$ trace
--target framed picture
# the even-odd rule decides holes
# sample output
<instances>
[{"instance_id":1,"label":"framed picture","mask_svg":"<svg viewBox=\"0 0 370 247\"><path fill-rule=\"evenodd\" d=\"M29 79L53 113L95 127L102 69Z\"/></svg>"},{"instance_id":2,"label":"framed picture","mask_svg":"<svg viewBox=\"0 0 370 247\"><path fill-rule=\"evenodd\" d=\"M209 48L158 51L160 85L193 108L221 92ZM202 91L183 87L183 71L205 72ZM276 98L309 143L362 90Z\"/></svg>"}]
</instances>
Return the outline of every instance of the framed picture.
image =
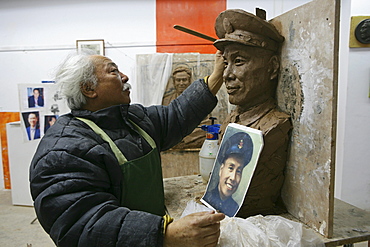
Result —
<instances>
[{"instance_id":1,"label":"framed picture","mask_svg":"<svg viewBox=\"0 0 370 247\"><path fill-rule=\"evenodd\" d=\"M100 55L105 55L105 51L104 40L102 39L99 39L95 40L77 40L76 43L77 51L79 52L83 50L90 50L94 52L95 54Z\"/></svg>"}]
</instances>

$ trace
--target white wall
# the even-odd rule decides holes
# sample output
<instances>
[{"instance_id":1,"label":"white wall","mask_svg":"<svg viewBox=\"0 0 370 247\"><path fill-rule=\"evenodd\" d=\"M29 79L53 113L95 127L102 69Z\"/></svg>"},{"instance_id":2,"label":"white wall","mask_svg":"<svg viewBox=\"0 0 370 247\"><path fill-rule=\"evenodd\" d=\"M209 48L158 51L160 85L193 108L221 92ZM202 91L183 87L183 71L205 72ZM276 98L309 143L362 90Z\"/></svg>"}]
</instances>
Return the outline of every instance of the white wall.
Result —
<instances>
[{"instance_id":1,"label":"white wall","mask_svg":"<svg viewBox=\"0 0 370 247\"><path fill-rule=\"evenodd\" d=\"M121 70L129 76L133 87L132 99L136 103L135 86L135 54L155 53L156 30L155 25L155 0L139 0L135 1L121 0L109 0L105 1L91 0L56 0L52 1L44 0L9 0L0 2L0 83L2 90L0 101L0 111L19 111L17 83L37 83L43 80L52 80L54 69L68 53L75 49L75 41L81 39L104 39L106 43L106 55L118 64ZM370 69L369 58L370 48L348 48L349 20L351 15L370 15L370 0L342 0L341 23L338 118L336 185L335 196L364 209L370 210L370 153L367 149L370 145L370 101L368 97ZM257 7L267 10L267 19L271 19L285 12L308 2L310 0L227 0L227 8L241 8L253 13ZM4 184L0 179L0 189Z\"/></svg>"},{"instance_id":2,"label":"white wall","mask_svg":"<svg viewBox=\"0 0 370 247\"><path fill-rule=\"evenodd\" d=\"M43 80L52 80L54 69L68 53L75 49L76 40L93 39L104 39L106 43L106 55L114 60L127 75L134 81L133 71L135 63L135 53L154 53L156 36L155 19L155 0L128 1L110 0L105 1L73 0L57 0L53 1L43 0L13 0L11 1L0 1L0 82L3 94L0 98L0 111L19 111L19 105L17 101L17 83L37 83Z\"/></svg>"},{"instance_id":3,"label":"white wall","mask_svg":"<svg viewBox=\"0 0 370 247\"><path fill-rule=\"evenodd\" d=\"M340 97L343 96L338 107L342 114L339 120L340 128L338 128L338 134L341 138L338 150L338 156L339 160L336 178L341 184L336 183L337 187L335 196L360 208L370 211L370 154L369 150L370 144L370 98L368 97L370 84L370 48L348 48L348 42L347 46L341 48L348 50L348 61L347 59L348 69L347 74L342 75L347 79L340 86L341 93ZM348 16L348 20L344 20L349 22L350 16L356 16L361 15L370 16L370 1L366 0L352 0ZM349 27L342 31L349 33Z\"/></svg>"}]
</instances>

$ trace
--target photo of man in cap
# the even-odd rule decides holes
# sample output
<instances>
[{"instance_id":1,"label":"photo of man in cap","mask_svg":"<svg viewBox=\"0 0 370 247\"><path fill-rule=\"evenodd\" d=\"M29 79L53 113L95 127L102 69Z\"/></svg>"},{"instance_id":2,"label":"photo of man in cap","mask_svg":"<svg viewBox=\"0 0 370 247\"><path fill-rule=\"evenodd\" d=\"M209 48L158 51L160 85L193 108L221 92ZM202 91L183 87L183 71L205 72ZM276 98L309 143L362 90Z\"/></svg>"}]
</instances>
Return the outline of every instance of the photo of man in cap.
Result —
<instances>
[{"instance_id":1,"label":"photo of man in cap","mask_svg":"<svg viewBox=\"0 0 370 247\"><path fill-rule=\"evenodd\" d=\"M242 201L236 202L232 196L237 191L242 180L243 169L248 165L252 157L254 148L253 142L249 134L244 132L237 132L227 139L221 146L221 148L217 157L219 169L218 174L216 169L214 168L211 180L216 180L217 182L216 187L208 186L207 191L202 200L204 202L213 208L231 217L235 216L239 208Z\"/></svg>"},{"instance_id":2,"label":"photo of man in cap","mask_svg":"<svg viewBox=\"0 0 370 247\"><path fill-rule=\"evenodd\" d=\"M230 103L237 107L226 117L220 129L220 139L224 135L226 127L229 123L235 123L263 131L264 146L246 197L238 213L238 217L247 217L258 214L275 214L284 212L284 206L280 197L280 191L284 181L284 169L286 162L290 131L292 127L289 115L277 109L276 92L280 63L280 47L285 39L270 22L266 21L263 15L258 16L239 9L229 9L219 14L215 24L216 34L220 38L213 43L223 53L225 68L223 76Z\"/></svg>"}]
</instances>

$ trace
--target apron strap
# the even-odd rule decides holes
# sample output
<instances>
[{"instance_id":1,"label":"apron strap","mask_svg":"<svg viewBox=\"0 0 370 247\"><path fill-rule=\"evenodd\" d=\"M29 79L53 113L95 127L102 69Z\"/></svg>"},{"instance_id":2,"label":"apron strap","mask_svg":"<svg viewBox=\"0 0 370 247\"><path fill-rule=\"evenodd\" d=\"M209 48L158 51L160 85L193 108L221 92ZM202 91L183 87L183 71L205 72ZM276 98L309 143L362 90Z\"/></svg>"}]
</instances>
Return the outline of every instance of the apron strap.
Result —
<instances>
[{"instance_id":1,"label":"apron strap","mask_svg":"<svg viewBox=\"0 0 370 247\"><path fill-rule=\"evenodd\" d=\"M126 162L127 162L127 159L126 158L118 148L117 146L107 134L98 126L92 121L88 119L77 117L75 117L79 120L85 123L97 134L104 140L108 143L111 149L115 155L120 165Z\"/></svg>"},{"instance_id":2,"label":"apron strap","mask_svg":"<svg viewBox=\"0 0 370 247\"><path fill-rule=\"evenodd\" d=\"M119 163L119 164L123 164L128 161L127 160L126 158L113 141L101 128L92 121L88 119L77 117L75 117L79 120L85 123L97 134L104 140L108 143L111 149L115 155ZM141 128L136 124L133 121L129 120L135 127L136 129L139 133L149 144L153 149L156 147L155 141L151 138L149 134L148 134Z\"/></svg>"},{"instance_id":3,"label":"apron strap","mask_svg":"<svg viewBox=\"0 0 370 247\"><path fill-rule=\"evenodd\" d=\"M136 129L139 133L149 144L152 148L152 149L156 148L156 146L155 142L150 135L141 128L135 123L131 120L129 119L130 122L134 125Z\"/></svg>"}]
</instances>

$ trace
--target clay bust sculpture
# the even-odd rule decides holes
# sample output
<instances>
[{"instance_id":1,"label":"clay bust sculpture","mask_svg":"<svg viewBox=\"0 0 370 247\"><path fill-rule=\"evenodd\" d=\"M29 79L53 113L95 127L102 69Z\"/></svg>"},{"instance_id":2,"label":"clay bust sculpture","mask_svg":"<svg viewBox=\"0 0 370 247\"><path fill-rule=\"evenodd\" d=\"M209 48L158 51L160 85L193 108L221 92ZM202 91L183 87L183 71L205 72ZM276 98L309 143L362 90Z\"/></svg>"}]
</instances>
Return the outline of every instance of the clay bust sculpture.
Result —
<instances>
[{"instance_id":1,"label":"clay bust sculpture","mask_svg":"<svg viewBox=\"0 0 370 247\"><path fill-rule=\"evenodd\" d=\"M173 93L165 95L162 100L162 105L169 105L171 101L175 99L191 84L192 80L192 74L191 70L187 67L183 66L178 66L173 70L172 75L172 80L174 87L175 91ZM192 133L187 136L178 144L171 149L185 149L200 148L205 140L205 132L199 128L196 128ZM207 118L200 123L200 125L210 125L212 121Z\"/></svg>"},{"instance_id":2,"label":"clay bust sculpture","mask_svg":"<svg viewBox=\"0 0 370 247\"><path fill-rule=\"evenodd\" d=\"M277 109L275 97L279 68L279 49L284 39L278 32L273 25L262 18L242 10L234 10L230 9L218 14L215 25L216 33L219 38L214 44L223 54L225 62L224 79L230 103L237 107L229 114L223 123L220 131L222 136L228 123L236 123L261 130L264 136L264 147L244 202L237 216L244 217L259 214L275 214L284 212L284 207L280 198L280 192L284 179L283 173L287 157L287 150L291 126L290 117Z\"/></svg>"}]
</instances>

